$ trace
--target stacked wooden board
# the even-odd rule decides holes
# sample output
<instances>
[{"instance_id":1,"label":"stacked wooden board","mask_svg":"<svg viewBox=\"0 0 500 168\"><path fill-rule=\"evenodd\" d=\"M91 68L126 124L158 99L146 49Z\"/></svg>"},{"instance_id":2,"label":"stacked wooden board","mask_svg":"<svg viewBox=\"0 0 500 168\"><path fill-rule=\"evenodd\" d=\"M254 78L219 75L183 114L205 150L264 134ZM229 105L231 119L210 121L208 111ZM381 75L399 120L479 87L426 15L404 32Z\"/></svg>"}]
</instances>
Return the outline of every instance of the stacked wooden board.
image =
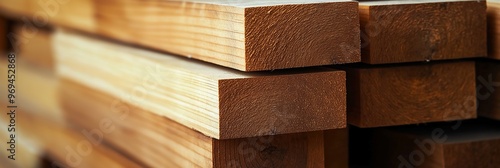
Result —
<instances>
[{"instance_id":1,"label":"stacked wooden board","mask_svg":"<svg viewBox=\"0 0 500 168\"><path fill-rule=\"evenodd\" d=\"M5 29L16 40L11 42L12 52L19 56L18 64L19 78L16 82L20 104L18 119L24 121L19 123L19 157L27 163L1 158L6 167L34 167L38 165L58 167L355 167L475 167L498 167L500 110L496 93L499 63L496 59L498 2L465 0L363 1L332 0L238 1L211 0L207 1L115 0L103 1L83 0L38 2L27 0L0 0L0 14L14 24ZM1 117L3 126L10 121ZM7 71L5 60L1 71Z\"/></svg>"}]
</instances>

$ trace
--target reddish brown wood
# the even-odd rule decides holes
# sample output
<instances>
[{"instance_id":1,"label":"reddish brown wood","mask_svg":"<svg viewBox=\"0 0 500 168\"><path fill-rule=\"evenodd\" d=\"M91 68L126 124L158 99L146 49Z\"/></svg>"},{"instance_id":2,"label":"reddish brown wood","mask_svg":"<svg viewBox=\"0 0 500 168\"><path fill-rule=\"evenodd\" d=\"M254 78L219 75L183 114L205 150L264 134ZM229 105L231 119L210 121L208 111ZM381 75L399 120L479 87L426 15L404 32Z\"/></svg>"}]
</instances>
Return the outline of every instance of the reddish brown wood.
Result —
<instances>
[{"instance_id":1,"label":"reddish brown wood","mask_svg":"<svg viewBox=\"0 0 500 168\"><path fill-rule=\"evenodd\" d=\"M422 63L410 65L379 66L357 67L347 68L348 93L348 123L360 127L374 127L400 125L452 120L476 118L475 79L474 62L469 62L464 62Z\"/></svg>"},{"instance_id":2,"label":"reddish brown wood","mask_svg":"<svg viewBox=\"0 0 500 168\"><path fill-rule=\"evenodd\" d=\"M485 1L422 1L415 0L411 1L382 1L360 2L360 11L362 38L362 62L373 64L396 63L452 59L476 57L484 57L487 55L486 24L486 5Z\"/></svg>"}]
</instances>

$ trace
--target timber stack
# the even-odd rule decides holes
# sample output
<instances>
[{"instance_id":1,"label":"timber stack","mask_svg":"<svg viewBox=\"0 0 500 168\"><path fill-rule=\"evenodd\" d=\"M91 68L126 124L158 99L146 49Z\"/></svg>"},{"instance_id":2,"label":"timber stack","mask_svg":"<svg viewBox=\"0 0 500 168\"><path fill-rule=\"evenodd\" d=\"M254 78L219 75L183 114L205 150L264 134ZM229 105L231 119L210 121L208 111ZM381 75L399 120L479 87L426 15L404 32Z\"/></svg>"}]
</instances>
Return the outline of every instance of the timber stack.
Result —
<instances>
[{"instance_id":1,"label":"timber stack","mask_svg":"<svg viewBox=\"0 0 500 168\"><path fill-rule=\"evenodd\" d=\"M2 87L5 91L0 99L4 115L0 117L2 147L0 167L311 167L345 168L350 167L420 167L459 168L480 167L495 168L500 166L500 69L500 1L452 0L377 0L363 1L339 0L263 0L241 1L217 0L196 1L142 0L41 0L0 0L0 42Z\"/></svg>"}]
</instances>

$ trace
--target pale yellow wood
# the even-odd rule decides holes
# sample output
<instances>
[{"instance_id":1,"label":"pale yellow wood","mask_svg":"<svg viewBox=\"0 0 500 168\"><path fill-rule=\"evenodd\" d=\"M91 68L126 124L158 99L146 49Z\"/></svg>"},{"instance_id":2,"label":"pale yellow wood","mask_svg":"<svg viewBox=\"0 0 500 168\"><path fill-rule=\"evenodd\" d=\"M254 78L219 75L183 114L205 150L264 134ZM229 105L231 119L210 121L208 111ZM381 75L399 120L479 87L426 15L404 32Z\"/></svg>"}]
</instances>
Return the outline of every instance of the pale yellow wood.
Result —
<instances>
[{"instance_id":1,"label":"pale yellow wood","mask_svg":"<svg viewBox=\"0 0 500 168\"><path fill-rule=\"evenodd\" d=\"M245 73L209 64L121 45L68 32L57 32L55 39L56 54L58 61L58 71L61 77L74 80L84 85L104 92L116 97L117 102L122 101L139 107L156 114L167 117L186 126L199 131L210 137L224 139L289 133L341 128L345 128L345 72L323 68L310 68L299 71L292 70L271 72Z\"/></svg>"}]
</instances>

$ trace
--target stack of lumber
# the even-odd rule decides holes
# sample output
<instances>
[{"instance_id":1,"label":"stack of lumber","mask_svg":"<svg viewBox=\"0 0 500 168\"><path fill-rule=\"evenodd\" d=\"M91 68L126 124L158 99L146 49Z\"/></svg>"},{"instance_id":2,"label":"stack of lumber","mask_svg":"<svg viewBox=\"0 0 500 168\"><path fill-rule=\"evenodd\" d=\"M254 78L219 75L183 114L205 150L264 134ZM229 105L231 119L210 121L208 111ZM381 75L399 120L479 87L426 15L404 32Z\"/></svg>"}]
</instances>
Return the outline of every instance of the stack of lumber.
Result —
<instances>
[{"instance_id":1,"label":"stack of lumber","mask_svg":"<svg viewBox=\"0 0 500 168\"><path fill-rule=\"evenodd\" d=\"M312 167L346 168L351 167L500 167L500 95L498 91L500 75L500 1L452 0L372 0L368 1L332 0L237 1L217 0L197 1L133 0L78 0L64 1L0 0L0 34L5 40L0 45L0 52L16 54L16 97L17 103L16 160L9 159L9 151L0 152L1 167ZM7 76L8 60L1 60L0 75ZM2 127L0 138L10 139L10 132ZM9 107L7 96L2 96L0 106ZM0 117L0 124L9 125L9 118Z\"/></svg>"}]
</instances>

